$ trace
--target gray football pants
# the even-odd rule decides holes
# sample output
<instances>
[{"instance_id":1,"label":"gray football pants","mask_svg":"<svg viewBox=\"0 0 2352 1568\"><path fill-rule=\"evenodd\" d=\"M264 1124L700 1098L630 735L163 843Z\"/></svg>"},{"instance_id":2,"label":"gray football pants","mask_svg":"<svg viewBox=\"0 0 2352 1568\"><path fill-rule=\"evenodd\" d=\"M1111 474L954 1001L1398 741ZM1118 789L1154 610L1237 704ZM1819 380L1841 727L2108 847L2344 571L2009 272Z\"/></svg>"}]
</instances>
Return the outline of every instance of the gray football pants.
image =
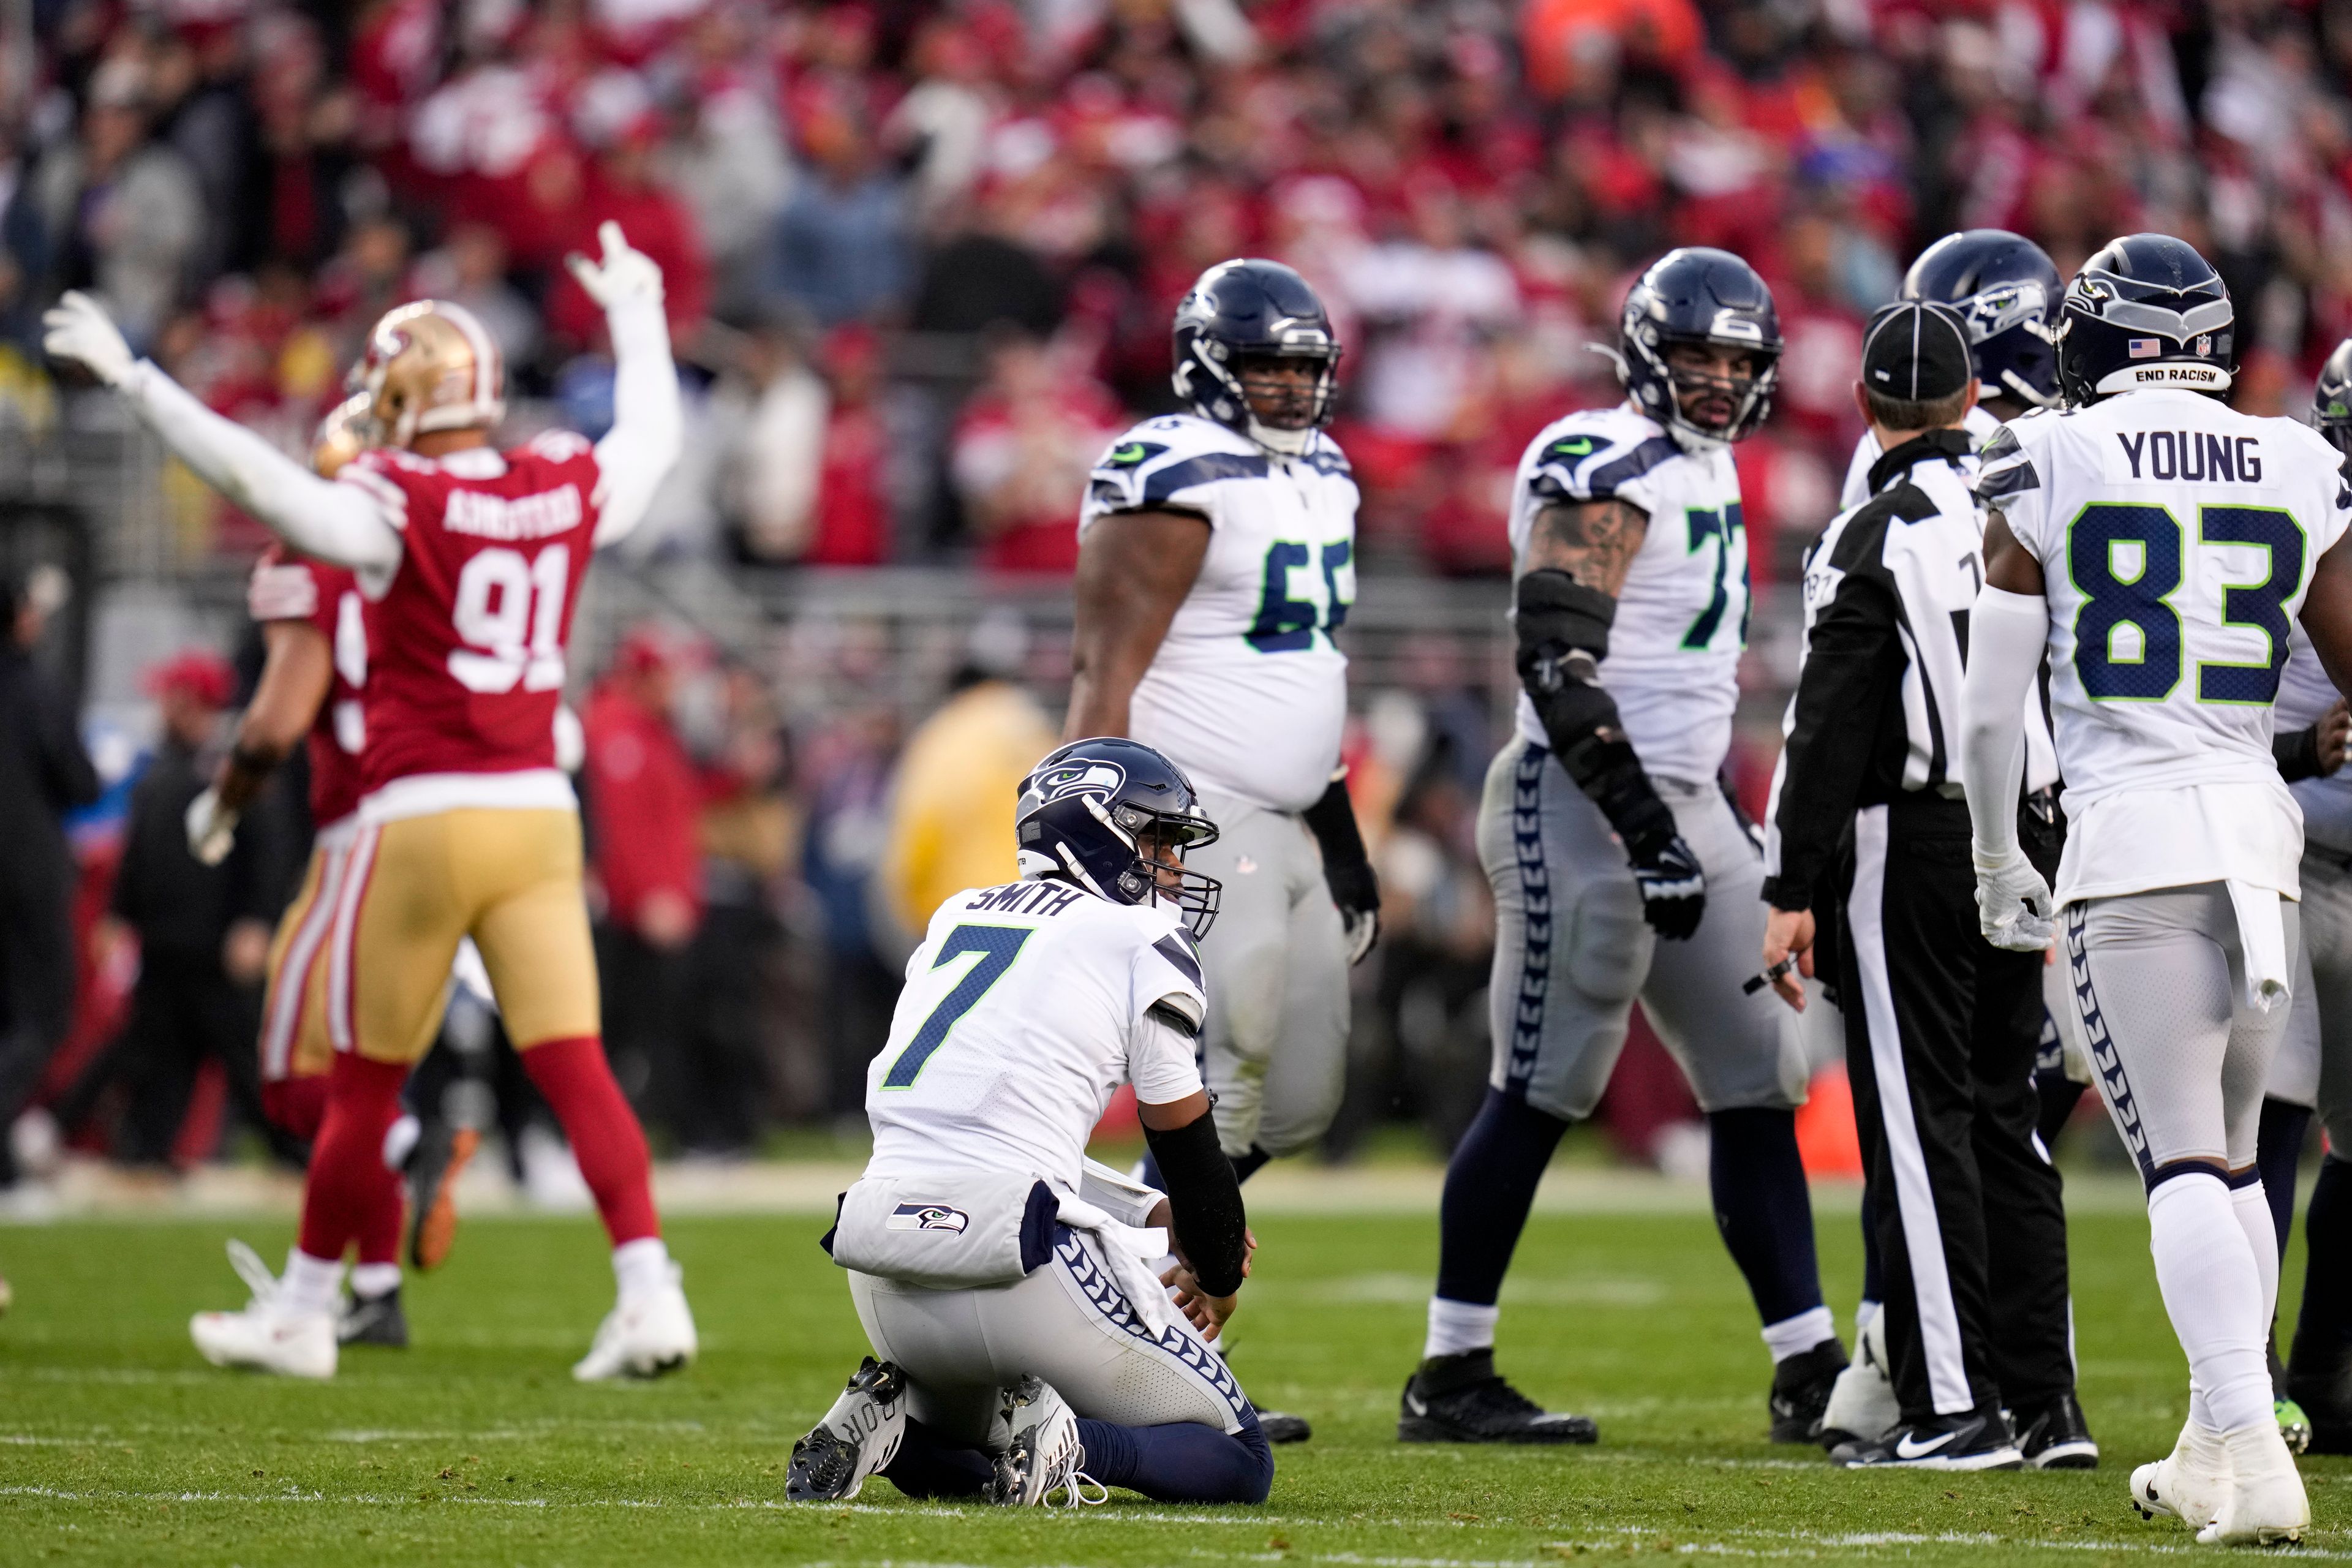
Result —
<instances>
[{"instance_id":1,"label":"gray football pants","mask_svg":"<svg viewBox=\"0 0 2352 1568\"><path fill-rule=\"evenodd\" d=\"M1220 830L1216 843L1188 854L1187 865L1223 882L1219 915L1201 946L1209 1007L1202 1040L1203 1078L1215 1099L1214 1117L1223 1150L1236 1159L1256 1146L1276 1156L1300 1151L1319 1139L1336 1114L1343 1094L1350 1000L1343 925L1324 878L1320 848L1302 817L1204 793L1202 804Z\"/></svg>"},{"instance_id":2,"label":"gray football pants","mask_svg":"<svg viewBox=\"0 0 2352 1568\"><path fill-rule=\"evenodd\" d=\"M2168 1167L2187 1163L2243 1173L2254 1165L2262 1100L2289 1009L2261 1012L2246 1001L2244 963L2236 913L2223 884L2208 883L2088 900L2070 906L2064 913L2066 954L2095 1078L2121 1137L2151 1189ZM2288 952L2298 942L2299 912L2294 900L2280 900Z\"/></svg>"},{"instance_id":3,"label":"gray football pants","mask_svg":"<svg viewBox=\"0 0 2352 1568\"><path fill-rule=\"evenodd\" d=\"M1635 997L1689 1082L1702 1110L1796 1107L1805 1099L1806 1061L1797 1017L1769 988L1743 995L1741 983L1759 969L1765 921L1760 857L1717 787L1662 778L1653 781L1706 873L1707 903L1698 931L1687 941L1660 942L1647 924L1623 848L1601 813L1544 748L1517 736L1498 753L1488 773L1477 827L1479 856L1495 891L1496 939L1489 995L1494 1058L1489 1084L1550 1115L1575 1121L1589 1116L1603 1092L1624 1042Z\"/></svg>"},{"instance_id":4,"label":"gray football pants","mask_svg":"<svg viewBox=\"0 0 2352 1568\"><path fill-rule=\"evenodd\" d=\"M2330 1147L2340 1157L2352 1157L2352 870L2341 860L2308 848L2300 867L2300 928L2292 1008L2267 1086L2268 1096L2315 1110L2327 1131Z\"/></svg>"},{"instance_id":5,"label":"gray football pants","mask_svg":"<svg viewBox=\"0 0 2352 1568\"><path fill-rule=\"evenodd\" d=\"M1002 1390L1025 1375L1035 1374L1056 1390L1077 1415L1135 1427L1187 1422L1234 1433L1250 1404L1225 1363L1180 1319L1156 1332L1143 1323L1112 1276L1092 1237L1061 1227L1052 1259L1013 1285L980 1289L935 1290L849 1270L852 1300L876 1355L897 1363L908 1376L909 1414L954 1444L1002 1453L1007 1438L1001 1427Z\"/></svg>"}]
</instances>

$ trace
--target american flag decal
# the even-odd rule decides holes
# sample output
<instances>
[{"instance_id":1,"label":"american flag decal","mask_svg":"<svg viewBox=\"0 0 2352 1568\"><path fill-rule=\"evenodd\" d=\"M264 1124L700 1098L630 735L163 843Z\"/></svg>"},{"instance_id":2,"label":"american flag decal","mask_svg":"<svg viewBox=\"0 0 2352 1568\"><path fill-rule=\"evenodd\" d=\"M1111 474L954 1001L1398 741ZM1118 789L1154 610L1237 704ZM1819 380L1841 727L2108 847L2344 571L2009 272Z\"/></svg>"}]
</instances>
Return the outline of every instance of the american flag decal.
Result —
<instances>
[{"instance_id":1,"label":"american flag decal","mask_svg":"<svg viewBox=\"0 0 2352 1568\"><path fill-rule=\"evenodd\" d=\"M2127 346L2128 356L2133 359L2158 357L2162 351L2161 340L2154 339L2135 338L2128 340Z\"/></svg>"}]
</instances>

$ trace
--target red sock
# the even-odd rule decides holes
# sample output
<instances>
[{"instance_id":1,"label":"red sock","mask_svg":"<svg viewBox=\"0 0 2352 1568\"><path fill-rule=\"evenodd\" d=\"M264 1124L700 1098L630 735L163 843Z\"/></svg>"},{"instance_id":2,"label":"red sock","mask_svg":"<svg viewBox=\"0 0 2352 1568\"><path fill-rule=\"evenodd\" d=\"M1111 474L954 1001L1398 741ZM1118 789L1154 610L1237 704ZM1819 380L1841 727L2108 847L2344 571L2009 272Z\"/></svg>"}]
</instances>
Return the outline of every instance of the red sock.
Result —
<instances>
[{"instance_id":1,"label":"red sock","mask_svg":"<svg viewBox=\"0 0 2352 1568\"><path fill-rule=\"evenodd\" d=\"M385 1133L399 1113L398 1094L409 1073L407 1066L374 1062L348 1051L338 1055L328 1082L323 1117L314 1145L307 1181L298 1246L311 1258L341 1260L348 1244L364 1235L387 1180L382 1152Z\"/></svg>"},{"instance_id":2,"label":"red sock","mask_svg":"<svg viewBox=\"0 0 2352 1568\"><path fill-rule=\"evenodd\" d=\"M329 1075L318 1074L263 1083L260 1089L264 1113L274 1125L307 1142L315 1140L323 1116Z\"/></svg>"},{"instance_id":3,"label":"red sock","mask_svg":"<svg viewBox=\"0 0 2352 1568\"><path fill-rule=\"evenodd\" d=\"M549 1103L567 1136L614 1247L659 1235L659 1225L651 1193L649 1154L641 1125L613 1077L599 1036L583 1036L539 1042L519 1053L530 1079Z\"/></svg>"},{"instance_id":4,"label":"red sock","mask_svg":"<svg viewBox=\"0 0 2352 1568\"><path fill-rule=\"evenodd\" d=\"M358 1264L398 1264L405 1211L405 1196L401 1175L383 1164L382 1143L379 1138L375 1162L377 1181L369 1195L366 1211L357 1236Z\"/></svg>"}]
</instances>

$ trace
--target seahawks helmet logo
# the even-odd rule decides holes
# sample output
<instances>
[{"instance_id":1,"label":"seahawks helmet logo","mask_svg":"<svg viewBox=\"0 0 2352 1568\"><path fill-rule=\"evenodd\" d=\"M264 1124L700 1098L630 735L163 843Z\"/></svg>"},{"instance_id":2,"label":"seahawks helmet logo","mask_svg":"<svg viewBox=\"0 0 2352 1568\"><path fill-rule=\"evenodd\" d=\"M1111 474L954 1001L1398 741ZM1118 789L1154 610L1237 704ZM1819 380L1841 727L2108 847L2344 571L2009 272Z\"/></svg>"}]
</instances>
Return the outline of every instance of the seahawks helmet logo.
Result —
<instances>
[{"instance_id":1,"label":"seahawks helmet logo","mask_svg":"<svg viewBox=\"0 0 2352 1568\"><path fill-rule=\"evenodd\" d=\"M1979 343L2014 327L2031 322L2039 325L2047 310L2047 292L2042 283L2027 280L1990 288L1964 300L1955 307L1963 317L1971 344Z\"/></svg>"},{"instance_id":2,"label":"seahawks helmet logo","mask_svg":"<svg viewBox=\"0 0 2352 1568\"><path fill-rule=\"evenodd\" d=\"M1057 767L1033 776L1019 810L1024 816L1043 805L1085 795L1115 795L1126 784L1125 771L1115 763L1092 759Z\"/></svg>"},{"instance_id":3,"label":"seahawks helmet logo","mask_svg":"<svg viewBox=\"0 0 2352 1568\"><path fill-rule=\"evenodd\" d=\"M897 1231L932 1231L961 1233L968 1227L969 1216L965 1212L942 1204L903 1203L897 1205L886 1222L886 1229Z\"/></svg>"}]
</instances>

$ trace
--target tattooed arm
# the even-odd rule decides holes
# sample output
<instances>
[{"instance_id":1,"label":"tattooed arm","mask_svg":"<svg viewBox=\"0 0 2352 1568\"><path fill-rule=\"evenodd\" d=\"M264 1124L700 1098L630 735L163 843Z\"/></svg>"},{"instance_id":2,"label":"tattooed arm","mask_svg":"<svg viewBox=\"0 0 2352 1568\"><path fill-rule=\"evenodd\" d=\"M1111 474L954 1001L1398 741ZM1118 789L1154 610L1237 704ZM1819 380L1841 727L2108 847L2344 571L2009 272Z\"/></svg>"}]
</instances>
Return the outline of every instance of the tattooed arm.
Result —
<instances>
[{"instance_id":1,"label":"tattooed arm","mask_svg":"<svg viewBox=\"0 0 2352 1568\"><path fill-rule=\"evenodd\" d=\"M1589 500L1567 501L1549 505L1537 513L1518 569L1523 574L1548 568L1564 571L1580 585L1594 589L1613 600L1621 593L1632 560L1645 539L1648 519L1645 511L1616 497Z\"/></svg>"}]
</instances>

